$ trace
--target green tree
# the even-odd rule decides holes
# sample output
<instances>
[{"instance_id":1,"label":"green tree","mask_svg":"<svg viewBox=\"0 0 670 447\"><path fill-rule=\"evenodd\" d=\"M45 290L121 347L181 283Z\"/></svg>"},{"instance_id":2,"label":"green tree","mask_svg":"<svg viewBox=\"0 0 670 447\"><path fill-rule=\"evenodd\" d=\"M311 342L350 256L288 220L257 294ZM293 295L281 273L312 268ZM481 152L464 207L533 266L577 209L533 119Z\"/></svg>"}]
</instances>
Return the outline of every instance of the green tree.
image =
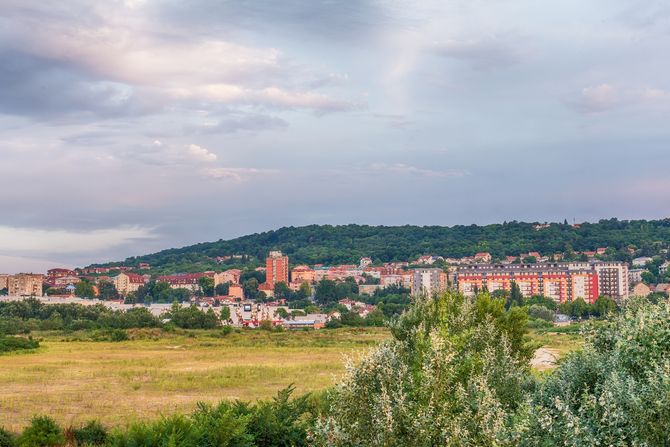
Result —
<instances>
[{"instance_id":1,"label":"green tree","mask_svg":"<svg viewBox=\"0 0 670 447\"><path fill-rule=\"evenodd\" d=\"M292 297L293 293L286 283L282 281L275 283L274 288L274 294L275 298L282 299L289 299Z\"/></svg>"},{"instance_id":2,"label":"green tree","mask_svg":"<svg viewBox=\"0 0 670 447\"><path fill-rule=\"evenodd\" d=\"M608 297L600 296L595 302L592 308L593 313L597 316L601 317L605 317L613 314L617 312L618 308L616 301Z\"/></svg>"},{"instance_id":3,"label":"green tree","mask_svg":"<svg viewBox=\"0 0 670 447\"><path fill-rule=\"evenodd\" d=\"M380 346L355 366L351 365L344 379L329 396L332 411L317 422L312 441L314 445L335 446L370 445L386 446L433 445L511 446L516 444L510 435L514 431L513 417L525 401L524 389L528 379L529 349L512 341L526 333L524 308L515 308L508 312L504 311L504 302L482 295L472 299L450 292L433 299L421 298L391 327L393 338Z\"/></svg>"},{"instance_id":4,"label":"green tree","mask_svg":"<svg viewBox=\"0 0 670 447\"><path fill-rule=\"evenodd\" d=\"M31 424L23 432L18 439L18 447L56 447L65 444L65 437L61 428L56 424L54 420L46 416L37 416L32 419Z\"/></svg>"},{"instance_id":5,"label":"green tree","mask_svg":"<svg viewBox=\"0 0 670 447\"><path fill-rule=\"evenodd\" d=\"M227 306L222 306L220 310L220 320L223 322L228 322L231 318L231 312L229 307Z\"/></svg>"},{"instance_id":6,"label":"green tree","mask_svg":"<svg viewBox=\"0 0 670 447\"><path fill-rule=\"evenodd\" d=\"M215 290L217 296L226 296L230 293L229 292L230 283L228 282L224 283L223 283L216 285Z\"/></svg>"},{"instance_id":7,"label":"green tree","mask_svg":"<svg viewBox=\"0 0 670 447\"><path fill-rule=\"evenodd\" d=\"M202 277L198 278L198 284L204 296L209 297L213 297L215 292L214 279L207 276Z\"/></svg>"},{"instance_id":8,"label":"green tree","mask_svg":"<svg viewBox=\"0 0 670 447\"><path fill-rule=\"evenodd\" d=\"M92 284L86 280L83 280L76 284L75 289L75 296L83 298L95 298L95 292L94 288Z\"/></svg>"},{"instance_id":9,"label":"green tree","mask_svg":"<svg viewBox=\"0 0 670 447\"><path fill-rule=\"evenodd\" d=\"M571 308L571 316L578 318L588 318L590 311L590 305L586 303L584 299L580 297L574 300L573 300Z\"/></svg>"},{"instance_id":10,"label":"green tree","mask_svg":"<svg viewBox=\"0 0 670 447\"><path fill-rule=\"evenodd\" d=\"M112 282L106 281L100 281L98 284L99 298L103 300L119 299L119 294L115 286Z\"/></svg>"},{"instance_id":11,"label":"green tree","mask_svg":"<svg viewBox=\"0 0 670 447\"><path fill-rule=\"evenodd\" d=\"M511 286L510 294L505 307L508 309L513 306L523 306L524 302L523 296L519 287L517 283L512 281Z\"/></svg>"}]
</instances>

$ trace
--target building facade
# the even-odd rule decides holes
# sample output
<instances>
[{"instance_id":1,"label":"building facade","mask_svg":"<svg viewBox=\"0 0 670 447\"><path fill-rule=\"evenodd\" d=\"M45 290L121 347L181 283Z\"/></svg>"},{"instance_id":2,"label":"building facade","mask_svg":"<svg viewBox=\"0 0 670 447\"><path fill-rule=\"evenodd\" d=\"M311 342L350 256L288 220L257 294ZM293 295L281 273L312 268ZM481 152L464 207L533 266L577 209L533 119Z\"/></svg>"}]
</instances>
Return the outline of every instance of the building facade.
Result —
<instances>
[{"instance_id":1,"label":"building facade","mask_svg":"<svg viewBox=\"0 0 670 447\"><path fill-rule=\"evenodd\" d=\"M438 268L421 268L419 269L413 269L412 276L411 293L414 295L418 295L422 294L431 295L444 291L447 287L447 276L445 272Z\"/></svg>"},{"instance_id":2,"label":"building facade","mask_svg":"<svg viewBox=\"0 0 670 447\"><path fill-rule=\"evenodd\" d=\"M288 285L289 283L289 260L288 256L284 256L281 251L271 251L266 260L266 284L272 287L279 282L283 282Z\"/></svg>"},{"instance_id":3,"label":"building facade","mask_svg":"<svg viewBox=\"0 0 670 447\"><path fill-rule=\"evenodd\" d=\"M19 274L15 275L8 276L8 294L11 296L34 296L39 297L43 296L42 287L44 280L44 276L40 274Z\"/></svg>"},{"instance_id":4,"label":"building facade","mask_svg":"<svg viewBox=\"0 0 670 447\"><path fill-rule=\"evenodd\" d=\"M592 304L601 294L617 300L624 300L628 298L628 270L626 264L614 262L586 262L581 263L520 264L504 265L476 265L459 268L456 274L456 281L459 291L467 295L473 295L477 292L485 289L492 293L497 290L510 291L514 282L524 296L541 295L551 298L560 303L571 301L581 298Z\"/></svg>"},{"instance_id":5,"label":"building facade","mask_svg":"<svg viewBox=\"0 0 670 447\"><path fill-rule=\"evenodd\" d=\"M139 288L141 286L145 284L145 277L141 275L129 273L121 273L113 278L113 283L118 292L122 295L126 295L132 292L136 292Z\"/></svg>"}]
</instances>

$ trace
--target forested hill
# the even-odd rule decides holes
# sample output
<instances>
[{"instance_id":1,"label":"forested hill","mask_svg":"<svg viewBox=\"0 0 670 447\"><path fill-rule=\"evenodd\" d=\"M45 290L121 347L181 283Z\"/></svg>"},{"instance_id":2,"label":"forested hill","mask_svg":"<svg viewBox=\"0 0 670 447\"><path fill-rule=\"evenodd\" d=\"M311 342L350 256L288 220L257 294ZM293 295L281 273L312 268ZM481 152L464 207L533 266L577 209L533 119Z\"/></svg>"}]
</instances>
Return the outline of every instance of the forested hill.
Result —
<instances>
[{"instance_id":1,"label":"forested hill","mask_svg":"<svg viewBox=\"0 0 670 447\"><path fill-rule=\"evenodd\" d=\"M461 257L484 251L489 252L495 257L538 251L543 254L570 251L590 251L600 247L609 247L620 251L622 256L625 248L633 246L641 250L639 254L654 254L670 245L670 219L650 221L641 220L629 221L611 219L593 223L584 223L576 228L567 224L553 224L547 228L536 229L533 223L514 222L482 226L421 226L314 225L299 227L287 227L272 231L249 235L225 241L202 243L182 248L165 250L154 254L126 259L123 264L136 266L139 262L147 262L160 270L189 271L216 266L215 257L242 254L257 262L265 258L269 250L281 250L291 258L291 264L313 264L356 263L363 256L370 256L376 261L410 260L424 254L440 255L446 257ZM238 259L229 262L240 264Z\"/></svg>"}]
</instances>

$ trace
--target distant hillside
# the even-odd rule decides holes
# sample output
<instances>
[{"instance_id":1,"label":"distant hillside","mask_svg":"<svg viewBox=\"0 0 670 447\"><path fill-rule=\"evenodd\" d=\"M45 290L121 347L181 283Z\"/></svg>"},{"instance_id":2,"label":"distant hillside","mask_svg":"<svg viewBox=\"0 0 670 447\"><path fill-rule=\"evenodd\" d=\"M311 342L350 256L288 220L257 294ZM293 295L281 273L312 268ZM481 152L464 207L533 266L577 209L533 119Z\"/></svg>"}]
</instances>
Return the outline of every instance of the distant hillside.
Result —
<instances>
[{"instance_id":1,"label":"distant hillside","mask_svg":"<svg viewBox=\"0 0 670 447\"><path fill-rule=\"evenodd\" d=\"M315 264L354 263L364 256L370 256L376 261L394 261L415 259L424 253L452 257L468 256L481 251L489 252L496 258L539 250L543 255L571 250L587 251L602 247L610 247L619 251L618 257L629 256L625 248L635 246L641 254L655 254L670 244L670 219L650 221L641 220L625 221L611 219L592 223L585 223L577 228L567 224L552 224L549 228L536 229L533 223L512 222L485 226L422 226L313 225L301 227L287 227L224 241L209 242L176 249L170 249L144 256L128 258L122 263L113 263L104 265L124 264L135 266L141 262L151 263L152 270L171 271L193 271L217 266L216 257L239 254L248 255L246 259L225 261L231 265L258 263L273 249L281 250L291 258L291 264Z\"/></svg>"}]
</instances>

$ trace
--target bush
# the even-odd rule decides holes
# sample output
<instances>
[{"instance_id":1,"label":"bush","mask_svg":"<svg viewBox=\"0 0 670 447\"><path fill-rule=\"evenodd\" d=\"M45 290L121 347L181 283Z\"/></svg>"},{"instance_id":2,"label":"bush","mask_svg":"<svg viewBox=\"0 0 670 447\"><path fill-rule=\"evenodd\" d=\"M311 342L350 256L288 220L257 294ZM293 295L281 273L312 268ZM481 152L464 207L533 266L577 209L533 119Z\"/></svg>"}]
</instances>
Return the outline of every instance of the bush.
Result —
<instances>
[{"instance_id":1,"label":"bush","mask_svg":"<svg viewBox=\"0 0 670 447\"><path fill-rule=\"evenodd\" d=\"M473 299L449 292L435 298L421 298L391 326L393 339L383 344L356 365L348 364L345 378L329 396L332 408L328 416L320 419L315 427L312 440L315 445L330 446L374 445L402 446L408 445L516 445L508 440L513 431L512 418L525 401L525 385L529 382L528 363L533 350L528 347L525 338L527 317L523 308L515 307L508 311L504 310L504 299L494 300L485 293Z\"/></svg>"},{"instance_id":2,"label":"bush","mask_svg":"<svg viewBox=\"0 0 670 447\"><path fill-rule=\"evenodd\" d=\"M54 420L46 416L37 416L32 419L31 424L23 432L18 439L18 447L54 447L59 446L65 443L65 437L61 428L56 424Z\"/></svg>"},{"instance_id":3,"label":"bush","mask_svg":"<svg viewBox=\"0 0 670 447\"><path fill-rule=\"evenodd\" d=\"M0 353L13 352L11 351L24 350L35 349L39 347L39 342L31 338L13 337L6 337L0 336Z\"/></svg>"},{"instance_id":4,"label":"bush","mask_svg":"<svg viewBox=\"0 0 670 447\"><path fill-rule=\"evenodd\" d=\"M74 437L78 445L85 446L97 446L104 445L108 437L106 429L97 421L90 421L84 426L78 429L74 430Z\"/></svg>"},{"instance_id":5,"label":"bush","mask_svg":"<svg viewBox=\"0 0 670 447\"><path fill-rule=\"evenodd\" d=\"M668 446L667 424L670 419L670 319L670 303L652 305L641 300L630 302L622 315L605 324L601 324L588 332L584 350L570 355L540 386L519 425L524 428L524 445L571 445Z\"/></svg>"},{"instance_id":6,"label":"bush","mask_svg":"<svg viewBox=\"0 0 670 447\"><path fill-rule=\"evenodd\" d=\"M528 310L528 314L530 318L539 319L549 322L553 322L554 318L554 312L546 307L538 304L532 304Z\"/></svg>"},{"instance_id":7,"label":"bush","mask_svg":"<svg viewBox=\"0 0 670 447\"><path fill-rule=\"evenodd\" d=\"M15 447L16 445L15 438L13 434L4 429L5 428L0 427L0 447Z\"/></svg>"},{"instance_id":8,"label":"bush","mask_svg":"<svg viewBox=\"0 0 670 447\"><path fill-rule=\"evenodd\" d=\"M128 335L125 330L119 329L114 329L109 332L109 337L112 342L118 342L125 341L129 339Z\"/></svg>"}]
</instances>

